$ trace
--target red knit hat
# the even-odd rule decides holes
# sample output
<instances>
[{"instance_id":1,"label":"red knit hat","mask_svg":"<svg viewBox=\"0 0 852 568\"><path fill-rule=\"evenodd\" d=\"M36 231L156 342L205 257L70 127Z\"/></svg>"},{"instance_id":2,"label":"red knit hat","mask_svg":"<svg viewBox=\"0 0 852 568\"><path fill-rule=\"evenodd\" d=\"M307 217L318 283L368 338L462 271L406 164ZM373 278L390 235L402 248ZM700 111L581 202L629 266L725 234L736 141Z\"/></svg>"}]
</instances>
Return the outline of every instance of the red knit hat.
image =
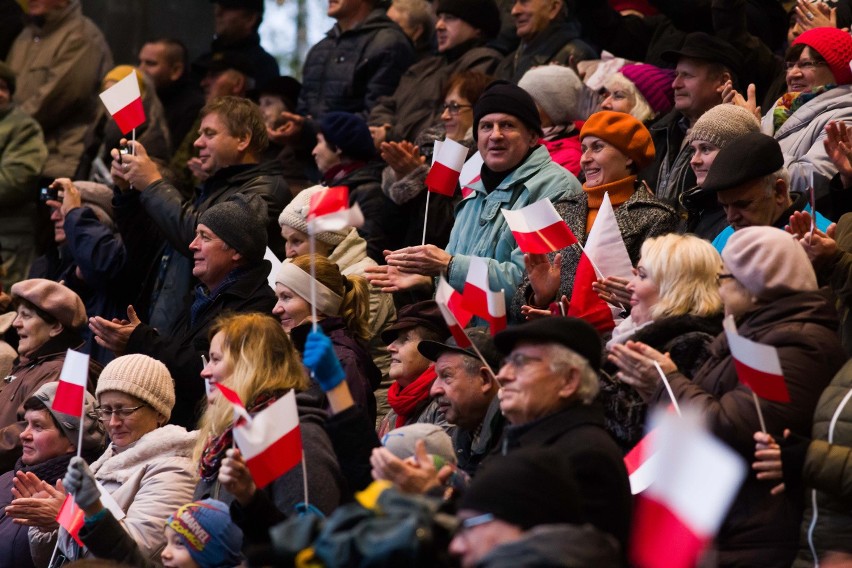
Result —
<instances>
[{"instance_id":1,"label":"red knit hat","mask_svg":"<svg viewBox=\"0 0 852 568\"><path fill-rule=\"evenodd\" d=\"M657 14L659 12L646 0L609 0L610 7L619 12L626 10L634 10L639 12L645 16L649 16Z\"/></svg>"},{"instance_id":2,"label":"red knit hat","mask_svg":"<svg viewBox=\"0 0 852 568\"><path fill-rule=\"evenodd\" d=\"M640 169L651 163L655 156L655 148L649 132L642 122L628 114L614 111L601 111L591 115L582 128L579 136L580 140L587 136L595 136L610 144L634 161Z\"/></svg>"},{"instance_id":3,"label":"red knit hat","mask_svg":"<svg viewBox=\"0 0 852 568\"><path fill-rule=\"evenodd\" d=\"M801 34L794 40L793 45L803 44L817 51L822 58L826 61L838 85L852 84L852 69L850 69L850 61L852 61L852 36L848 33L837 28L827 27L821 27L809 30Z\"/></svg>"},{"instance_id":4,"label":"red knit hat","mask_svg":"<svg viewBox=\"0 0 852 568\"><path fill-rule=\"evenodd\" d=\"M626 64L619 70L623 76L633 83L654 111L659 114L664 114L673 108L673 89L672 85L675 75L674 70L658 68L652 64Z\"/></svg>"}]
</instances>

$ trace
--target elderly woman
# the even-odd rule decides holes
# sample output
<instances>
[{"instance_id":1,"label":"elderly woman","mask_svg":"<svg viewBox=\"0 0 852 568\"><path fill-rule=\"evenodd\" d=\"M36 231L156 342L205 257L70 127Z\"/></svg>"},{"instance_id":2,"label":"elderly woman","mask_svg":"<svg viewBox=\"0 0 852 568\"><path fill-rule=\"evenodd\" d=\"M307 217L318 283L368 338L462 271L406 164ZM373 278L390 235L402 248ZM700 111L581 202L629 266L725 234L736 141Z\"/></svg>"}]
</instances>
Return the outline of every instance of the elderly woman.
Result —
<instances>
[{"instance_id":1,"label":"elderly woman","mask_svg":"<svg viewBox=\"0 0 852 568\"><path fill-rule=\"evenodd\" d=\"M835 309L818 290L816 277L804 250L792 236L773 227L747 227L734 233L722 254L724 265L719 275L720 293L726 315L733 318L742 337L776 348L791 401L787 403L759 400L768 432L781 432L785 427L805 436L810 432L813 414L820 394L846 359L837 334L837 315ZM634 387L649 404L668 403L668 396L652 363L656 360L665 372L673 393L679 402L702 408L712 431L747 460L751 459L754 449L753 434L760 426L751 391L739 381L726 336L721 333L710 347L710 357L691 379L682 373L672 359L649 346L636 342L613 346L610 359L620 370L616 377ZM792 502L769 495L772 484L748 476L716 540L719 565L764 566L789 566L795 553L801 512Z\"/></svg>"},{"instance_id":2,"label":"elderly woman","mask_svg":"<svg viewBox=\"0 0 852 568\"><path fill-rule=\"evenodd\" d=\"M581 243L585 243L604 198L608 194L625 245L633 263L638 261L640 245L648 237L673 231L677 226L677 218L673 209L655 198L648 189L637 180L637 172L653 160L654 146L649 132L641 122L628 114L609 111L601 111L592 115L582 128L580 135L583 151L581 163L586 180L581 194L568 197L556 202L554 207ZM550 303L563 297L570 298L573 287L574 276L581 257L581 248L575 244L554 255L525 254L526 276L513 297L510 316L515 321L520 321L540 310L546 310Z\"/></svg>"},{"instance_id":3,"label":"elderly woman","mask_svg":"<svg viewBox=\"0 0 852 568\"><path fill-rule=\"evenodd\" d=\"M668 353L687 377L692 377L709 355L709 345L722 330L722 303L719 295L717 278L722 261L718 253L709 242L695 236L673 233L648 239L642 245L640 259L635 269L633 278L627 282L619 303L631 306L630 316L625 319L613 330L612 337L607 343L607 350L630 341L641 341L664 353ZM643 433L646 405L633 388L608 378L618 370L612 363L606 363L600 389L606 412L607 428L623 449L628 450L639 441Z\"/></svg>"},{"instance_id":4,"label":"elderly woman","mask_svg":"<svg viewBox=\"0 0 852 568\"><path fill-rule=\"evenodd\" d=\"M104 453L88 467L83 460L74 461L70 467L79 471L79 479L98 480L124 514L120 520L122 528L133 538L146 558L156 559L166 543L163 528L168 514L179 506L191 500L197 481L195 464L191 458L196 435L179 426L167 425L175 399L173 379L163 363L142 354L133 354L116 358L104 368L97 385L98 417L105 427L111 442ZM100 548L105 543L98 536L98 520L110 514L97 491L82 491L81 486L69 488L87 519L78 534L84 545L83 549L64 530L60 533L45 526L30 528L31 547L36 564L45 564L50 557L57 537L59 541L59 552L71 561L84 557L108 556L109 552ZM84 487L95 485L90 480Z\"/></svg>"},{"instance_id":5,"label":"elderly woman","mask_svg":"<svg viewBox=\"0 0 852 568\"><path fill-rule=\"evenodd\" d=\"M672 109L674 93L672 85L675 75L674 71L657 67L649 64L638 63L624 65L620 70L607 78L600 93L602 99L599 108L605 110L628 113L645 124L649 124Z\"/></svg>"},{"instance_id":6,"label":"elderly woman","mask_svg":"<svg viewBox=\"0 0 852 568\"><path fill-rule=\"evenodd\" d=\"M261 539L271 525L294 512L296 505L305 501L305 490L310 496L310 504L328 515L340 502L342 491L342 479L331 443L322 426L325 418L319 399L306 391L311 383L301 364L299 355L287 335L274 319L262 314L239 314L220 318L211 330L210 360L201 375L213 383L222 383L239 395L249 413L253 414L261 411L291 390L296 390L302 441L308 478L305 483L301 466L294 468L261 490L256 487L239 452L233 449L233 405L221 395L211 394L210 403L200 422L200 434L194 450L195 460L199 465L201 481L195 490L195 499L214 497L242 510L243 527L249 540Z\"/></svg>"},{"instance_id":7,"label":"elderly woman","mask_svg":"<svg viewBox=\"0 0 852 568\"><path fill-rule=\"evenodd\" d=\"M81 333L86 322L86 312L82 301L78 295L63 285L44 279L31 279L16 283L10 290L17 314L12 324L19 336L18 355L8 376L0 385L0 454L0 466L5 471L11 469L21 454L18 434L24 429L18 418L23 413L23 403L33 395L42 384L58 380L68 349L80 350L85 345ZM90 380L94 382L101 367L96 362L90 365Z\"/></svg>"}]
</instances>

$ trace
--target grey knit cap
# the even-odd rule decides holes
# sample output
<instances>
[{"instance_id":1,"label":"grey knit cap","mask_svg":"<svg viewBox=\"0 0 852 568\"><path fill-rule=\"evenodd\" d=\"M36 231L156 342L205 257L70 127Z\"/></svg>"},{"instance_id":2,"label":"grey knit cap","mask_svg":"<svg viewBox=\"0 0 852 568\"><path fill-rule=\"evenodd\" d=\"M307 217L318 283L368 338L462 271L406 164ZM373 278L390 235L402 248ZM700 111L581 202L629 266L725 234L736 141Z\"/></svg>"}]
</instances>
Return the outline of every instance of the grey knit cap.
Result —
<instances>
[{"instance_id":1,"label":"grey knit cap","mask_svg":"<svg viewBox=\"0 0 852 568\"><path fill-rule=\"evenodd\" d=\"M36 400L46 408L54 418L69 441L76 446L78 442L79 428L80 421L79 417L59 412L53 409L54 402L59 382L51 382L44 384L25 401L25 409L29 406L30 400ZM91 393L85 392L84 416L85 416L82 444L84 450L103 448L105 437L104 429L95 412L96 400Z\"/></svg>"},{"instance_id":2,"label":"grey knit cap","mask_svg":"<svg viewBox=\"0 0 852 568\"><path fill-rule=\"evenodd\" d=\"M260 262L263 258L266 250L268 240L266 227L268 214L266 204L259 195L237 193L230 197L227 201L218 203L205 211L200 217L198 223L206 225L214 234L239 253L250 263Z\"/></svg>"},{"instance_id":3,"label":"grey knit cap","mask_svg":"<svg viewBox=\"0 0 852 568\"><path fill-rule=\"evenodd\" d=\"M279 216L278 221L280 226L287 226L307 234L308 230L306 218L308 214L311 196L328 188L320 185L316 185L303 190L294 197L291 202L287 205ZM316 234L317 241L333 246L340 244L351 231L351 227L347 227L340 230L334 231L324 231Z\"/></svg>"},{"instance_id":4,"label":"grey knit cap","mask_svg":"<svg viewBox=\"0 0 852 568\"><path fill-rule=\"evenodd\" d=\"M543 109L554 124L560 125L568 124L580 118L579 113L579 106L581 101L583 84L575 72L570 68L557 65L546 65L532 68L523 75L517 85L531 95L537 105Z\"/></svg>"},{"instance_id":5,"label":"grey knit cap","mask_svg":"<svg viewBox=\"0 0 852 568\"><path fill-rule=\"evenodd\" d=\"M733 140L751 132L760 132L760 125L755 116L744 108L731 104L719 104L707 111L698 119L688 135L686 142L688 144L695 140L706 141L721 149Z\"/></svg>"},{"instance_id":6,"label":"grey knit cap","mask_svg":"<svg viewBox=\"0 0 852 568\"><path fill-rule=\"evenodd\" d=\"M149 405L158 412L169 418L175 402L175 395L174 382L166 366L160 361L142 354L131 354L116 358L104 368L97 382L96 397L107 391L116 391L134 396Z\"/></svg>"}]
</instances>

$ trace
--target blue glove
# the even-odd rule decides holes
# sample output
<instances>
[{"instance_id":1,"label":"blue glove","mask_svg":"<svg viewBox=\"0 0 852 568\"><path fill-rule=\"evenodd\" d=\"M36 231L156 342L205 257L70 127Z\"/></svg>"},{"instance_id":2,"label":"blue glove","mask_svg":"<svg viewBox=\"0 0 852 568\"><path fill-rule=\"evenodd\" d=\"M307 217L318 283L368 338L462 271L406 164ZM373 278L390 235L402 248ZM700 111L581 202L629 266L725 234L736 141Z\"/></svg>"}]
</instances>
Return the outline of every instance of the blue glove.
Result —
<instances>
[{"instance_id":1,"label":"blue glove","mask_svg":"<svg viewBox=\"0 0 852 568\"><path fill-rule=\"evenodd\" d=\"M345 374L333 347L331 340L318 327L317 331L313 331L308 334L303 353L303 363L311 372L313 377L320 385L324 392L328 392L340 384L345 379Z\"/></svg>"}]
</instances>

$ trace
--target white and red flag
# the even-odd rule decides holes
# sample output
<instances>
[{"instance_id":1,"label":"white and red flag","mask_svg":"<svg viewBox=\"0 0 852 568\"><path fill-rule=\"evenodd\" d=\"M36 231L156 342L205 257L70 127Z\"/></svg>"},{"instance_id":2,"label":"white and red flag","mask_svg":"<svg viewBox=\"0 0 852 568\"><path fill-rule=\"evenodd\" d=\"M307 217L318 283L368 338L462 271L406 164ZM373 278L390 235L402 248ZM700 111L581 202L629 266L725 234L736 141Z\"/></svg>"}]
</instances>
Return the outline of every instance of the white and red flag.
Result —
<instances>
[{"instance_id":1,"label":"white and red flag","mask_svg":"<svg viewBox=\"0 0 852 568\"><path fill-rule=\"evenodd\" d=\"M233 430L234 439L244 458L258 488L264 487L299 464L302 459L302 444L295 392L291 390L284 396L254 416L252 421L235 426Z\"/></svg>"},{"instance_id":2,"label":"white and red flag","mask_svg":"<svg viewBox=\"0 0 852 568\"><path fill-rule=\"evenodd\" d=\"M481 155L477 150L465 163L461 171L459 180L462 196L464 200L473 195L474 190L471 186L481 179L481 169L484 161Z\"/></svg>"},{"instance_id":3,"label":"white and red flag","mask_svg":"<svg viewBox=\"0 0 852 568\"><path fill-rule=\"evenodd\" d=\"M463 330L473 316L463 305L463 300L462 295L455 291L443 276L439 276L435 300L451 333L460 347L467 347L471 345L470 341Z\"/></svg>"},{"instance_id":4,"label":"white and red flag","mask_svg":"<svg viewBox=\"0 0 852 568\"><path fill-rule=\"evenodd\" d=\"M784 403L790 402L790 398L783 374L777 349L772 346L761 344L739 335L732 316L728 315L723 322L725 332L738 376L740 381L747 386L759 397L771 401Z\"/></svg>"},{"instance_id":5,"label":"white and red flag","mask_svg":"<svg viewBox=\"0 0 852 568\"><path fill-rule=\"evenodd\" d=\"M601 278L612 276L628 279L632 277L632 264L621 234L614 211L607 193L604 198L587 240L575 274L575 278L569 305L568 315L586 320L600 332L609 331L615 327L616 314L624 310L627 306L611 306L601 299L592 287L592 283Z\"/></svg>"},{"instance_id":6,"label":"white and red flag","mask_svg":"<svg viewBox=\"0 0 852 568\"><path fill-rule=\"evenodd\" d=\"M632 495L637 495L649 487L656 477L656 469L658 461L658 456L653 450L653 440L655 433L652 429L641 439L637 445L632 448L624 458L624 462L627 469L630 483L631 491Z\"/></svg>"},{"instance_id":7,"label":"white and red flag","mask_svg":"<svg viewBox=\"0 0 852 568\"><path fill-rule=\"evenodd\" d=\"M466 147L447 137L440 146L436 146L434 162L425 180L425 184L430 191L451 197L454 195L468 151Z\"/></svg>"},{"instance_id":8,"label":"white and red flag","mask_svg":"<svg viewBox=\"0 0 852 568\"><path fill-rule=\"evenodd\" d=\"M60 376L54 401L52 406L55 411L82 418L84 400L88 379L89 355L68 349Z\"/></svg>"},{"instance_id":9,"label":"white and red flag","mask_svg":"<svg viewBox=\"0 0 852 568\"><path fill-rule=\"evenodd\" d=\"M79 532L84 523L84 513L77 505L72 494L68 493L57 515L56 520L60 526L68 532L80 546L85 546L79 537Z\"/></svg>"},{"instance_id":10,"label":"white and red flag","mask_svg":"<svg viewBox=\"0 0 852 568\"><path fill-rule=\"evenodd\" d=\"M520 249L525 253L542 254L559 250L578 242L576 237L566 223L562 220L549 199L543 199L532 204L517 210L502 209L501 211Z\"/></svg>"},{"instance_id":11,"label":"white and red flag","mask_svg":"<svg viewBox=\"0 0 852 568\"><path fill-rule=\"evenodd\" d=\"M213 382L212 384L219 390L223 397L231 403L234 410L235 418L239 417L248 422L252 422L252 419L245 407L239 396L236 392L219 382Z\"/></svg>"},{"instance_id":12,"label":"white and red flag","mask_svg":"<svg viewBox=\"0 0 852 568\"><path fill-rule=\"evenodd\" d=\"M360 227L364 222L364 217L357 203L349 207L349 188L345 186L334 186L313 194L310 198L309 210L307 215L309 231L314 234L325 231L336 231L348 227Z\"/></svg>"},{"instance_id":13,"label":"white and red flag","mask_svg":"<svg viewBox=\"0 0 852 568\"><path fill-rule=\"evenodd\" d=\"M636 568L693 568L701 553L715 536L746 475L747 466L740 456L704 429L699 415L686 411L682 417L666 412L659 420L651 444L657 457L656 479L637 499L628 558Z\"/></svg>"},{"instance_id":14,"label":"white and red flag","mask_svg":"<svg viewBox=\"0 0 852 568\"><path fill-rule=\"evenodd\" d=\"M100 98L124 135L144 123L146 119L142 101L138 79L135 71L131 71L127 76L100 94Z\"/></svg>"},{"instance_id":15,"label":"white and red flag","mask_svg":"<svg viewBox=\"0 0 852 568\"><path fill-rule=\"evenodd\" d=\"M488 264L486 260L480 257L472 256L470 260L469 268L462 296L462 307L466 309L473 314L482 318L488 322L490 330L492 336L507 327L504 291L491 291L489 281Z\"/></svg>"}]
</instances>

